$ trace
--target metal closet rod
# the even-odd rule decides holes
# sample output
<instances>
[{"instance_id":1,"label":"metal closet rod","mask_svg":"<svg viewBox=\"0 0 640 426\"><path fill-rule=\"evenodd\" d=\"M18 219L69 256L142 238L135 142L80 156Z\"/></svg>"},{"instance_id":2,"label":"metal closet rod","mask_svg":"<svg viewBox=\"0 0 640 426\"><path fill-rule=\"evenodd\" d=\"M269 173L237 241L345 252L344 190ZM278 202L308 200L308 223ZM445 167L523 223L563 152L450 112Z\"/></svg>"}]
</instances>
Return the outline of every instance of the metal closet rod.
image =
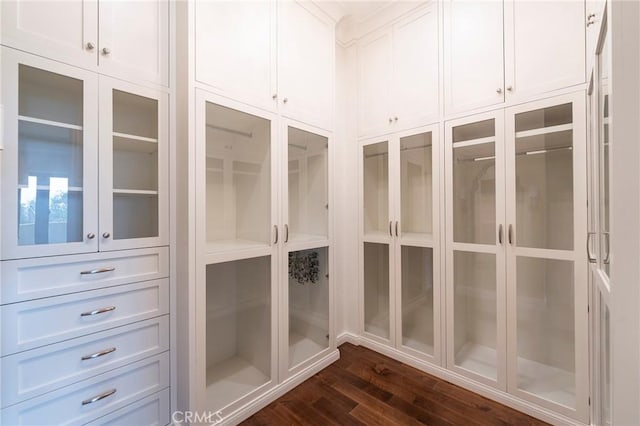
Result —
<instances>
[{"instance_id":1,"label":"metal closet rod","mask_svg":"<svg viewBox=\"0 0 640 426\"><path fill-rule=\"evenodd\" d=\"M563 150L572 150L573 146L566 146L564 147L560 147L529 151L514 154L517 156L528 155L544 154L543 153L558 151ZM495 159L495 156L486 156L482 157L479 157L463 159L459 159L456 161L481 161Z\"/></svg>"},{"instance_id":2,"label":"metal closet rod","mask_svg":"<svg viewBox=\"0 0 640 426\"><path fill-rule=\"evenodd\" d=\"M431 144L424 144L426 145L414 146L416 147L402 148L400 150L401 152L410 150L423 148L430 147L433 145ZM388 152L384 152L382 153L370 154L365 156L365 158L369 158L379 156L388 155Z\"/></svg>"},{"instance_id":3,"label":"metal closet rod","mask_svg":"<svg viewBox=\"0 0 640 426\"><path fill-rule=\"evenodd\" d=\"M252 138L254 133L250 132L244 132L219 126L214 125L210 124L207 124L206 127L209 128L222 131L233 134L243 136L248 138Z\"/></svg>"}]
</instances>

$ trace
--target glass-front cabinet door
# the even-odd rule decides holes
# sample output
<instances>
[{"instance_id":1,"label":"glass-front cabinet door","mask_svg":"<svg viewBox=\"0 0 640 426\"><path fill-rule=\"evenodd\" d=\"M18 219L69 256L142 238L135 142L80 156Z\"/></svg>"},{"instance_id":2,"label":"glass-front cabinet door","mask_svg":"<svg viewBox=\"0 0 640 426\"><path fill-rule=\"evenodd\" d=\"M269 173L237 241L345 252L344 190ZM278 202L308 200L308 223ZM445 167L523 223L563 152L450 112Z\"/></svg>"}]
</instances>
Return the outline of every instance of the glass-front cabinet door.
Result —
<instances>
[{"instance_id":1,"label":"glass-front cabinet door","mask_svg":"<svg viewBox=\"0 0 640 426\"><path fill-rule=\"evenodd\" d=\"M437 127L428 127L401 134L391 144L398 153L396 157L399 162L393 169L400 175L394 180L400 188L392 191L396 210L393 233L395 238L394 250L397 261L395 269L397 313L399 312L396 322L397 347L414 355L440 363L440 300L441 292L439 266L440 260L439 241L440 237L439 226L439 182L440 148Z\"/></svg>"},{"instance_id":2,"label":"glass-front cabinet door","mask_svg":"<svg viewBox=\"0 0 640 426\"><path fill-rule=\"evenodd\" d=\"M504 226L504 176L503 157L504 137L503 112L499 111L462 119L446 123L445 174L446 213L447 347L447 367L491 386L506 389L505 360L505 297L504 246L507 236Z\"/></svg>"},{"instance_id":3,"label":"glass-front cabinet door","mask_svg":"<svg viewBox=\"0 0 640 426\"><path fill-rule=\"evenodd\" d=\"M98 83L96 75L9 49L2 48L2 92L5 109L2 162L2 259L8 259L91 252L98 251L98 154L97 133Z\"/></svg>"},{"instance_id":4,"label":"glass-front cabinet door","mask_svg":"<svg viewBox=\"0 0 640 426\"><path fill-rule=\"evenodd\" d=\"M330 284L331 249L330 244L330 212L329 156L331 140L330 133L290 120L283 120L281 135L284 164L282 178L283 202L282 270L287 272L281 283L281 304L280 321L281 378L285 378L300 371L328 353L330 347L334 347L330 301L332 292Z\"/></svg>"},{"instance_id":5,"label":"glass-front cabinet door","mask_svg":"<svg viewBox=\"0 0 640 426\"><path fill-rule=\"evenodd\" d=\"M507 241L507 273L508 391L517 395L584 421L588 419L589 376L588 371L588 296L586 246L586 136L584 93L576 93L511 108L506 111L506 178Z\"/></svg>"},{"instance_id":6,"label":"glass-front cabinet door","mask_svg":"<svg viewBox=\"0 0 640 426\"><path fill-rule=\"evenodd\" d=\"M364 335L387 344L392 343L392 332L394 328L395 296L392 290L393 271L391 267L393 260L392 240L395 230L391 217L390 178L390 145L389 141L373 141L362 144L361 149L361 229L361 259L363 308L361 313Z\"/></svg>"},{"instance_id":7,"label":"glass-front cabinet door","mask_svg":"<svg viewBox=\"0 0 640 426\"><path fill-rule=\"evenodd\" d=\"M144 88L105 77L100 77L100 233L99 238L101 250L109 250L166 245L168 240L168 94Z\"/></svg>"}]
</instances>

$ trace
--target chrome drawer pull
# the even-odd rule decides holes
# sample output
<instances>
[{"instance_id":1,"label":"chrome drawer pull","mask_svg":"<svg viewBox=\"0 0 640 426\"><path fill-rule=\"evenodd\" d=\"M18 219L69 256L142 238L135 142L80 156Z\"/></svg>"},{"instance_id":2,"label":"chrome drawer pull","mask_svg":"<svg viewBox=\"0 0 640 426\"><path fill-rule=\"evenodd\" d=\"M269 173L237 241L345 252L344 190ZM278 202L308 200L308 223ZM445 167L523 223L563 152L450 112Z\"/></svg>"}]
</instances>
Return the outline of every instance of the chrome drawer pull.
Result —
<instances>
[{"instance_id":1,"label":"chrome drawer pull","mask_svg":"<svg viewBox=\"0 0 640 426\"><path fill-rule=\"evenodd\" d=\"M116 351L116 347L112 347L89 355L82 356L81 360L83 361L98 358L108 354Z\"/></svg>"},{"instance_id":2,"label":"chrome drawer pull","mask_svg":"<svg viewBox=\"0 0 640 426\"><path fill-rule=\"evenodd\" d=\"M114 306L109 306L111 307L106 307L91 311L87 312L84 312L80 314L81 317L90 316L92 316L112 311L116 309L116 307Z\"/></svg>"},{"instance_id":3,"label":"chrome drawer pull","mask_svg":"<svg viewBox=\"0 0 640 426\"><path fill-rule=\"evenodd\" d=\"M115 271L115 267L105 267L103 268L99 268L80 272L81 275L91 275Z\"/></svg>"},{"instance_id":4,"label":"chrome drawer pull","mask_svg":"<svg viewBox=\"0 0 640 426\"><path fill-rule=\"evenodd\" d=\"M82 406L86 405L99 401L112 395L116 393L117 390L115 388L110 390L109 390L94 397L82 401Z\"/></svg>"}]
</instances>

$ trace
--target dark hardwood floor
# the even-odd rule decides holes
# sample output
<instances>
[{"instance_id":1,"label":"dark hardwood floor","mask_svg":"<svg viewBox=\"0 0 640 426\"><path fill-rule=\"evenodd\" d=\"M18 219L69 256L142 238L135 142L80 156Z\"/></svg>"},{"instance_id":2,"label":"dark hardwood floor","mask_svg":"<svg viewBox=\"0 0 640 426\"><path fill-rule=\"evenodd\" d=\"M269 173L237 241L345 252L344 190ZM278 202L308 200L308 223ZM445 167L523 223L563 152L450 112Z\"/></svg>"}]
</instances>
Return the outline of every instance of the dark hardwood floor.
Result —
<instances>
[{"instance_id":1,"label":"dark hardwood floor","mask_svg":"<svg viewBox=\"0 0 640 426\"><path fill-rule=\"evenodd\" d=\"M349 344L345 344L340 347L341 359L328 367L246 420L243 425L374 425L544 425L545 423L519 412L367 349Z\"/></svg>"}]
</instances>

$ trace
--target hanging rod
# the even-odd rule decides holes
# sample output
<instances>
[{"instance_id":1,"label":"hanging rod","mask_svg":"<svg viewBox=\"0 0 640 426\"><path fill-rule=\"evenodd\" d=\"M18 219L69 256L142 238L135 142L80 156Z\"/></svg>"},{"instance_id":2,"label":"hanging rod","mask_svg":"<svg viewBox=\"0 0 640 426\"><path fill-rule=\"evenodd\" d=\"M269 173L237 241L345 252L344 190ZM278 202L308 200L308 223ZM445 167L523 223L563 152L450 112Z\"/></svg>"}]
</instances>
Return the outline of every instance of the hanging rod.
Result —
<instances>
[{"instance_id":1,"label":"hanging rod","mask_svg":"<svg viewBox=\"0 0 640 426\"><path fill-rule=\"evenodd\" d=\"M236 130L218 126L210 124L207 124L206 127L222 131L229 133L238 135L243 136L248 138L252 138L254 133L250 132L244 132Z\"/></svg>"},{"instance_id":2,"label":"hanging rod","mask_svg":"<svg viewBox=\"0 0 640 426\"><path fill-rule=\"evenodd\" d=\"M563 150L572 150L572 146L565 146L563 147L549 148L547 149L528 151L520 153L515 153L516 156L541 154L549 152L553 152ZM481 161L495 159L495 156L486 156L484 157L477 157L475 158L461 159L457 161Z\"/></svg>"},{"instance_id":3,"label":"hanging rod","mask_svg":"<svg viewBox=\"0 0 640 426\"><path fill-rule=\"evenodd\" d=\"M365 155L365 158L370 158L380 156L388 155L388 152L381 152L383 153L379 153L373 154Z\"/></svg>"}]
</instances>

